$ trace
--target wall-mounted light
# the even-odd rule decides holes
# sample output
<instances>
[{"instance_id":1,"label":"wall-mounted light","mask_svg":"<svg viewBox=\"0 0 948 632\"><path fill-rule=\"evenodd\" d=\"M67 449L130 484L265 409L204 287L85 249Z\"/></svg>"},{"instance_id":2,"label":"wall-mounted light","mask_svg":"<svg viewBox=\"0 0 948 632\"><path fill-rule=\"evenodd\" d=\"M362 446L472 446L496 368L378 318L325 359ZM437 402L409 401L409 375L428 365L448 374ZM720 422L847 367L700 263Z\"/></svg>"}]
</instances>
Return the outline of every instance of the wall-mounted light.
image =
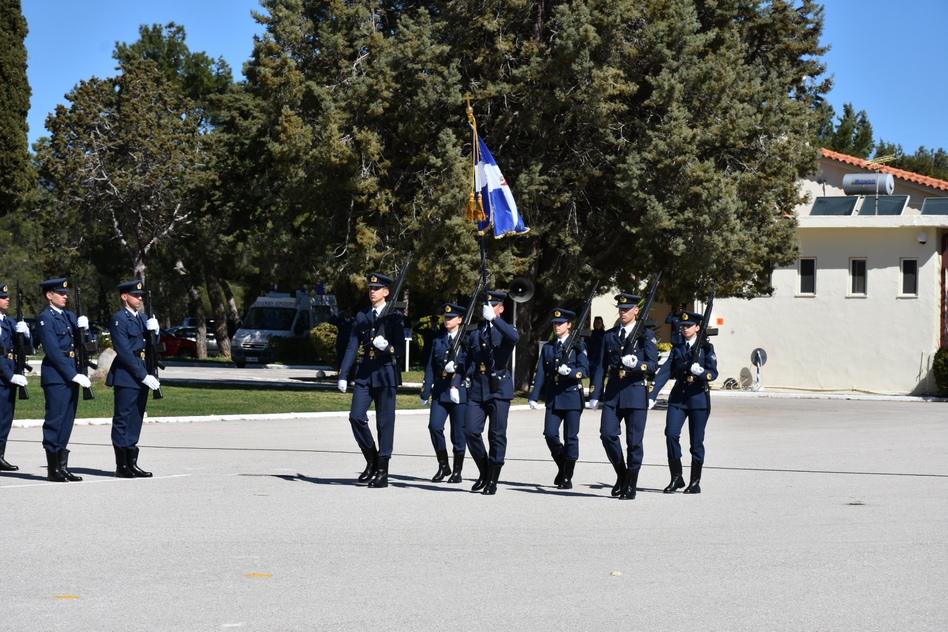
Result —
<instances>
[{"instance_id":1,"label":"wall-mounted light","mask_svg":"<svg viewBox=\"0 0 948 632\"><path fill-rule=\"evenodd\" d=\"M919 244L926 244L928 239L928 235L927 232L923 231L917 234L917 239Z\"/></svg>"}]
</instances>

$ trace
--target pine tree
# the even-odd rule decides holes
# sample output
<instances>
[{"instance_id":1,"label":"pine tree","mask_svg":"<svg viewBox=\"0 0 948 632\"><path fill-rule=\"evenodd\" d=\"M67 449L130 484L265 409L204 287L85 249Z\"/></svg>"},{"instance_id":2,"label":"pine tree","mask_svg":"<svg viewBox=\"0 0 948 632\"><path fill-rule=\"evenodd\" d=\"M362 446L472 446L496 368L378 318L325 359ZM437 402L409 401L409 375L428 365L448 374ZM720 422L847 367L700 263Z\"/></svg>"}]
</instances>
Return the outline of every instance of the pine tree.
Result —
<instances>
[{"instance_id":1,"label":"pine tree","mask_svg":"<svg viewBox=\"0 0 948 632\"><path fill-rule=\"evenodd\" d=\"M28 30L26 21L22 13L20 0L0 0L0 76L3 80L0 84L0 216L21 208L24 197L34 188L35 176L29 157L27 117L30 105L31 90L27 78L27 58L25 43Z\"/></svg>"}]
</instances>

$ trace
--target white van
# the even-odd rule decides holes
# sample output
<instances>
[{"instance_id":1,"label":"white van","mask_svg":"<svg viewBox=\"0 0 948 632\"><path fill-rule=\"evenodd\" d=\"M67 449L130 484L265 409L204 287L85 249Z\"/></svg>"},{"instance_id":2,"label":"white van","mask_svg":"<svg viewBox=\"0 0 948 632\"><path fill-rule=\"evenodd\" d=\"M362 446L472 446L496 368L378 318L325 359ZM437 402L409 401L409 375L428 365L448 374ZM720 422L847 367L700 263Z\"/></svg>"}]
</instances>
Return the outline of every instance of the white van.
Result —
<instances>
[{"instance_id":1,"label":"white van","mask_svg":"<svg viewBox=\"0 0 948 632\"><path fill-rule=\"evenodd\" d=\"M233 362L241 369L248 364L264 364L272 362L276 359L276 345L270 341L276 337L289 338L306 336L318 323L330 321L338 312L336 297L331 294L311 296L301 289L294 293L271 292L257 298L243 319L241 326L233 337L231 350Z\"/></svg>"}]
</instances>

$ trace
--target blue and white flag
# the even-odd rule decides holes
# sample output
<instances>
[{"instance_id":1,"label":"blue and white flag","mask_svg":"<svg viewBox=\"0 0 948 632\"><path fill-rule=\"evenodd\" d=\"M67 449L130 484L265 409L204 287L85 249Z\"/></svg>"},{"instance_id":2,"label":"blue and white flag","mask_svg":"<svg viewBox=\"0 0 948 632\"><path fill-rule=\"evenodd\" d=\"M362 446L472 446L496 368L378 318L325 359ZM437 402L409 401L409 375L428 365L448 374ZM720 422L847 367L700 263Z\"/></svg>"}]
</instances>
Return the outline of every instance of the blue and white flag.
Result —
<instances>
[{"instance_id":1,"label":"blue and white flag","mask_svg":"<svg viewBox=\"0 0 948 632\"><path fill-rule=\"evenodd\" d=\"M512 234L522 234L528 232L509 187L494 158L480 136L476 135L478 146L478 158L475 170L476 188L480 195L486 219L477 223L480 235L486 234L493 227L493 237L499 238Z\"/></svg>"}]
</instances>

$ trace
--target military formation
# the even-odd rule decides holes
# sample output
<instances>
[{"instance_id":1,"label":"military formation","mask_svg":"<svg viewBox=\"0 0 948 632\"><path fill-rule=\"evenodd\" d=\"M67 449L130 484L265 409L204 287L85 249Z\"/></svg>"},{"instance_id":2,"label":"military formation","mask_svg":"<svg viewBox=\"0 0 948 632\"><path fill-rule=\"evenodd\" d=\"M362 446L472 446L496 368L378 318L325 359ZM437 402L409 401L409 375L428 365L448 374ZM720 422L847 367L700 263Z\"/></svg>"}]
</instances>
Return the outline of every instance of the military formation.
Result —
<instances>
[{"instance_id":1,"label":"military formation","mask_svg":"<svg viewBox=\"0 0 948 632\"><path fill-rule=\"evenodd\" d=\"M556 470L552 483L559 489L571 490L579 451L580 424L584 411L600 412L600 437L606 456L617 474L610 495L627 501L635 498L643 457L646 422L660 390L670 379L675 381L668 399L665 432L670 481L664 493L700 494L705 432L710 413L710 384L718 377L715 353L704 326L711 307L703 314L677 308L674 343L668 360L659 366L656 334L643 321L655 293L655 283L643 309L642 296L624 292L616 295L617 321L612 329L599 328L587 343L578 333L588 318L595 287L580 315L559 306L551 311L552 335L539 354L529 408L544 410L543 434ZM503 317L506 292L478 288L468 308L448 301L442 307L443 332L432 340L421 392L422 403L430 407L428 428L438 467L431 481L461 484L466 453L478 469L471 491L496 495L507 452L507 420L515 393L510 363L521 336ZM366 464L357 480L371 488L386 488L394 448L397 388L401 385L400 361L405 316L394 306L408 263L397 281L379 272L367 275L369 306L353 318L339 368L338 390L352 393L349 422ZM87 317L67 309L74 287L67 278L55 278L39 284L48 305L36 318L36 338L45 350L40 381L46 402L42 443L47 459L47 479L58 483L82 480L69 469L69 443L80 397L94 398L86 371L91 344ZM105 383L115 390L111 437L117 478L147 478L153 475L139 466L139 441L149 394L160 398L160 383L150 354L156 351L159 322L142 307L146 296L142 281L136 279L116 286L121 308L110 318L109 329L115 352ZM34 342L27 322L8 316L11 293L7 283L0 286L0 472L19 469L6 460L6 443L12 424L18 392L23 399L27 385L23 358ZM689 484L685 483L682 461L681 433L687 420L691 461ZM369 408L375 406L375 435L369 425ZM481 315L479 324L472 323L475 310Z\"/></svg>"},{"instance_id":2,"label":"military formation","mask_svg":"<svg viewBox=\"0 0 948 632\"><path fill-rule=\"evenodd\" d=\"M571 489L579 451L580 422L588 403L583 381L589 379L588 410L600 412L600 435L604 450L617 475L610 495L625 500L634 499L644 454L644 435L648 414L664 384L675 379L666 416L665 432L671 481L663 492L699 493L704 453L703 439L710 412L710 383L717 378L716 355L706 335L698 335L708 314L677 310L681 328L668 360L660 366L656 335L640 317L642 296L621 292L615 296L618 317L616 326L590 338L593 350L572 329L586 320L591 297L578 323L575 312L558 306L551 312L552 340L542 347L528 404L532 410L544 406L544 436L557 470L552 483L559 489ZM433 339L421 393L421 402L430 407L429 430L438 468L431 482L461 483L466 450L478 469L471 491L495 495L507 452L507 420L514 393L513 377L508 368L520 334L502 318L507 292L485 290L480 308L481 323L467 331L472 309L450 302L442 304L443 333ZM353 396L349 420L367 465L358 479L372 488L386 488L394 441L396 388L400 383L400 346L391 344L404 326L402 314L390 308L398 293L389 294L393 278L374 272L367 277L371 306L357 315L340 369L339 390L347 393L349 374L354 371ZM690 484L684 485L680 436L686 419L689 424L691 460ZM375 402L377 446L368 425L368 409ZM453 461L449 461L445 427L449 423ZM646 303L646 310L654 297L656 281Z\"/></svg>"}]
</instances>

